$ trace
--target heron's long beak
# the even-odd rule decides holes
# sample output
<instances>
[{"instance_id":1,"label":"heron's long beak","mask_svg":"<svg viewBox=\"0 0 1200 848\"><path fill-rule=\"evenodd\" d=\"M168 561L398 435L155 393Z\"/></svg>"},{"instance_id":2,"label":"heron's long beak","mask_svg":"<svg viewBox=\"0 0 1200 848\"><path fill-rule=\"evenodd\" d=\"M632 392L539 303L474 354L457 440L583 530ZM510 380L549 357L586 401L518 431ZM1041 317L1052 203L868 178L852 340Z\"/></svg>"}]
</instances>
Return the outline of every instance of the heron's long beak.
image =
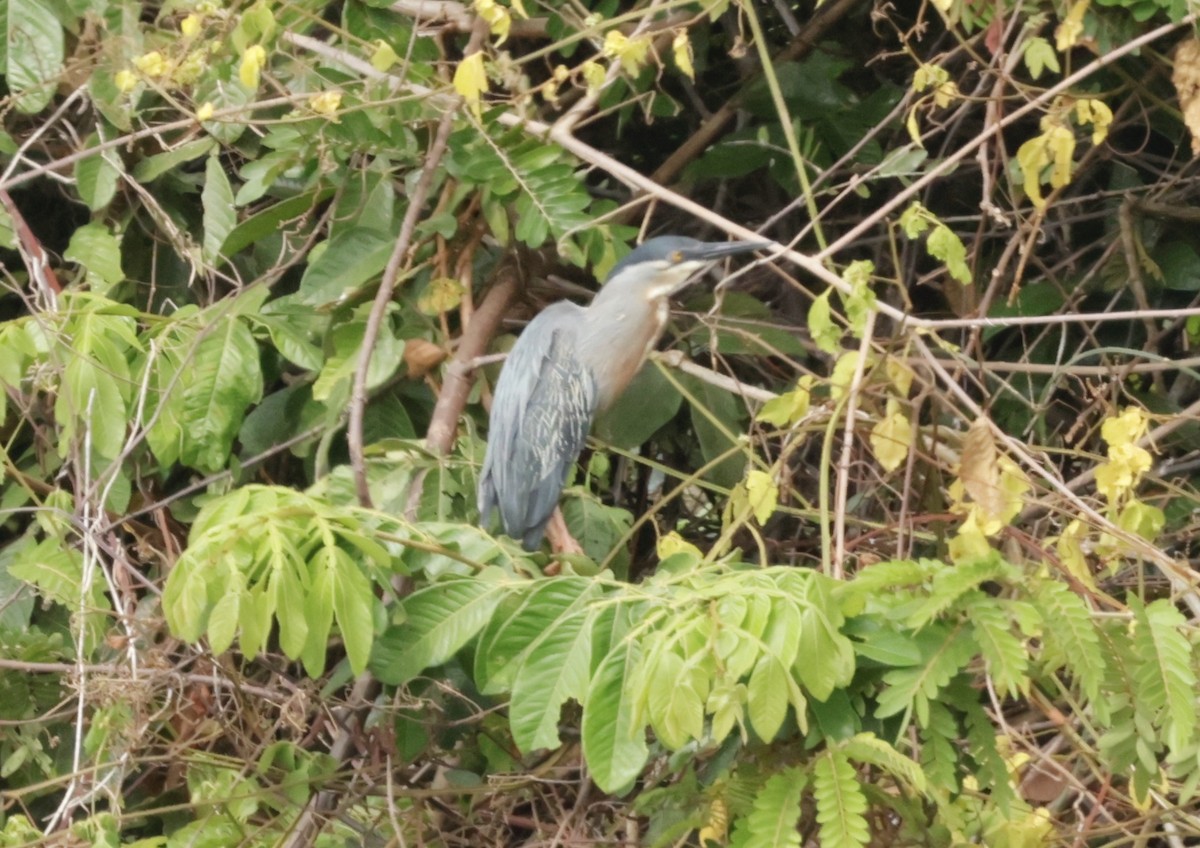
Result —
<instances>
[{"instance_id":1,"label":"heron's long beak","mask_svg":"<svg viewBox=\"0 0 1200 848\"><path fill-rule=\"evenodd\" d=\"M706 243L694 248L689 248L683 251L686 260L709 262L727 256L767 248L771 243L766 241L742 242L734 242L720 242Z\"/></svg>"}]
</instances>

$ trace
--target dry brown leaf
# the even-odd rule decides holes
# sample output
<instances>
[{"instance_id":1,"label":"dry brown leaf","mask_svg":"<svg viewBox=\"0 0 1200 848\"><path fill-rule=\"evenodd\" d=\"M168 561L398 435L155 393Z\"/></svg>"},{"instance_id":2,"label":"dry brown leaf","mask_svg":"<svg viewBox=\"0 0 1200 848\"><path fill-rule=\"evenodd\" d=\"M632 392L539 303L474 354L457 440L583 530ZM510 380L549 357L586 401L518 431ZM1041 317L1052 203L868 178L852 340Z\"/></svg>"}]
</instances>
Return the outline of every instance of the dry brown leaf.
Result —
<instances>
[{"instance_id":1,"label":"dry brown leaf","mask_svg":"<svg viewBox=\"0 0 1200 848\"><path fill-rule=\"evenodd\" d=\"M406 341L403 355L407 368L407 376L411 379L422 377L443 361L446 356L445 350L432 342L422 339L414 338Z\"/></svg>"},{"instance_id":2,"label":"dry brown leaf","mask_svg":"<svg viewBox=\"0 0 1200 848\"><path fill-rule=\"evenodd\" d=\"M993 518L1003 514L1006 504L1006 497L1000 486L1000 472L996 447L987 417L980 417L973 421L965 435L960 466L960 478L964 488L986 518Z\"/></svg>"},{"instance_id":3,"label":"dry brown leaf","mask_svg":"<svg viewBox=\"0 0 1200 848\"><path fill-rule=\"evenodd\" d=\"M1176 88L1184 122L1191 134L1193 155L1200 155L1200 39L1192 38L1182 41L1175 52L1172 80Z\"/></svg>"},{"instance_id":4,"label":"dry brown leaf","mask_svg":"<svg viewBox=\"0 0 1200 848\"><path fill-rule=\"evenodd\" d=\"M1045 766L1039 763L1032 763L1028 768L1023 777L1020 787L1021 794L1024 800L1034 803L1046 804L1058 798L1070 785L1061 771L1051 770L1051 766Z\"/></svg>"}]
</instances>

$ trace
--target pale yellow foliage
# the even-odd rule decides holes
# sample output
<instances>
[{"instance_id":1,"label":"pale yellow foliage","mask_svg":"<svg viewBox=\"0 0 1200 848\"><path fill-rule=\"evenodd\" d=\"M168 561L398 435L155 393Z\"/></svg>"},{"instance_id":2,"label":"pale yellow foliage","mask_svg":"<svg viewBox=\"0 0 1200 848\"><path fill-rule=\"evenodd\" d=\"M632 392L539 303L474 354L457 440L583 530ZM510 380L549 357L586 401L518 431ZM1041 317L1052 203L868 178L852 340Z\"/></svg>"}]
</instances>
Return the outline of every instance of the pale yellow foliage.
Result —
<instances>
[{"instance_id":1,"label":"pale yellow foliage","mask_svg":"<svg viewBox=\"0 0 1200 848\"><path fill-rule=\"evenodd\" d=\"M672 47L675 64L681 72L691 79L695 78L692 47L686 30L681 29L675 35L672 43Z\"/></svg>"},{"instance_id":2,"label":"pale yellow foliage","mask_svg":"<svg viewBox=\"0 0 1200 848\"><path fill-rule=\"evenodd\" d=\"M617 59L625 72L631 75L637 74L647 61L651 45L649 37L645 35L638 35L631 39L618 30L613 29L606 34L602 52L606 56Z\"/></svg>"},{"instance_id":3,"label":"pale yellow foliage","mask_svg":"<svg viewBox=\"0 0 1200 848\"><path fill-rule=\"evenodd\" d=\"M239 79L247 89L257 89L259 83L261 71L266 63L266 51L261 45L255 45L248 48L243 55L239 69Z\"/></svg>"},{"instance_id":4,"label":"pale yellow foliage","mask_svg":"<svg viewBox=\"0 0 1200 848\"><path fill-rule=\"evenodd\" d=\"M1200 39L1192 37L1181 42L1175 53L1172 80L1177 92L1184 123L1191 134L1193 155L1200 155Z\"/></svg>"},{"instance_id":5,"label":"pale yellow foliage","mask_svg":"<svg viewBox=\"0 0 1200 848\"><path fill-rule=\"evenodd\" d=\"M756 469L749 471L745 482L748 506L752 511L757 522L761 525L765 524L774 512L778 502L778 490L770 474L761 470Z\"/></svg>"},{"instance_id":6,"label":"pale yellow foliage","mask_svg":"<svg viewBox=\"0 0 1200 848\"><path fill-rule=\"evenodd\" d=\"M152 51L143 55L133 59L133 64L136 69L146 76L151 78L163 76L168 70L168 64L166 60L159 51Z\"/></svg>"},{"instance_id":7,"label":"pale yellow foliage","mask_svg":"<svg viewBox=\"0 0 1200 848\"><path fill-rule=\"evenodd\" d=\"M1092 0L1077 0L1070 9L1066 17L1055 30L1056 48L1059 52L1065 52L1077 44L1083 32L1083 20Z\"/></svg>"},{"instance_id":8,"label":"pale yellow foliage","mask_svg":"<svg viewBox=\"0 0 1200 848\"><path fill-rule=\"evenodd\" d=\"M913 426L907 415L901 410L897 400L889 399L887 415L876 423L872 429L869 438L873 453L885 471L891 472L900 467L906 459L913 442Z\"/></svg>"},{"instance_id":9,"label":"pale yellow foliage","mask_svg":"<svg viewBox=\"0 0 1200 848\"><path fill-rule=\"evenodd\" d=\"M127 93L131 91L136 87L138 80L136 74L128 70L120 70L114 76L114 82L116 86L121 93Z\"/></svg>"},{"instance_id":10,"label":"pale yellow foliage","mask_svg":"<svg viewBox=\"0 0 1200 848\"><path fill-rule=\"evenodd\" d=\"M1149 422L1145 412L1140 407L1128 407L1118 416L1107 419L1101 426L1101 435L1108 444L1108 461L1097 466L1095 474L1097 490L1112 504L1132 491L1143 474L1150 469L1152 462L1151 454L1137 444L1147 431Z\"/></svg>"},{"instance_id":11,"label":"pale yellow foliage","mask_svg":"<svg viewBox=\"0 0 1200 848\"><path fill-rule=\"evenodd\" d=\"M508 37L511 27L512 19L508 10L493 0L474 0L474 8L479 17L489 25L491 33L497 37L496 45L502 44Z\"/></svg>"},{"instance_id":12,"label":"pale yellow foliage","mask_svg":"<svg viewBox=\"0 0 1200 848\"><path fill-rule=\"evenodd\" d=\"M701 559L703 555L699 548L683 539L679 534L673 531L661 537L657 541L656 551L659 559L663 560L677 553L687 553Z\"/></svg>"},{"instance_id":13,"label":"pale yellow foliage","mask_svg":"<svg viewBox=\"0 0 1200 848\"><path fill-rule=\"evenodd\" d=\"M455 71L453 79L453 88L462 97L478 118L481 114L481 108L480 103L482 94L488 91L488 81L484 65L484 56L482 52L477 52L461 60Z\"/></svg>"},{"instance_id":14,"label":"pale yellow foliage","mask_svg":"<svg viewBox=\"0 0 1200 848\"><path fill-rule=\"evenodd\" d=\"M309 102L309 107L313 112L330 117L335 117L341 104L342 92L334 90L320 93L311 98Z\"/></svg>"},{"instance_id":15,"label":"pale yellow foliage","mask_svg":"<svg viewBox=\"0 0 1200 848\"><path fill-rule=\"evenodd\" d=\"M195 14L190 14L182 20L180 27L181 34L187 38L193 38L200 33L201 25L201 18Z\"/></svg>"}]
</instances>

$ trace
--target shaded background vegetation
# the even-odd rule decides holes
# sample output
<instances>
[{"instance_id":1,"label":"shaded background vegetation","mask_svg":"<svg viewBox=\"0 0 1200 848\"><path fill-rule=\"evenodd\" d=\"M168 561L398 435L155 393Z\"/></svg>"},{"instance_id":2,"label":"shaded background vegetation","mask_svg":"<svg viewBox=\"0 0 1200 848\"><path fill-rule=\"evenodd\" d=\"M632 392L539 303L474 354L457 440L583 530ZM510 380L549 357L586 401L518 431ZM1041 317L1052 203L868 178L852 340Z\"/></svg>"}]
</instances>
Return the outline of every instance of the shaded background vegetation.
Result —
<instances>
[{"instance_id":1,"label":"shaded background vegetation","mask_svg":"<svg viewBox=\"0 0 1200 848\"><path fill-rule=\"evenodd\" d=\"M9 0L3 11L0 362L0 845L640 845L1191 844L1197 837L1195 484L1200 318L1194 142L1200 62L1188 5L1150 0L1028 4L561 2L125 3L120 0ZM562 506L587 555L559 562L479 529L473 496L498 358L533 313L563 296L582 301L636 240L668 231L712 240L758 233L776 246L687 290L656 358L596 429Z\"/></svg>"}]
</instances>

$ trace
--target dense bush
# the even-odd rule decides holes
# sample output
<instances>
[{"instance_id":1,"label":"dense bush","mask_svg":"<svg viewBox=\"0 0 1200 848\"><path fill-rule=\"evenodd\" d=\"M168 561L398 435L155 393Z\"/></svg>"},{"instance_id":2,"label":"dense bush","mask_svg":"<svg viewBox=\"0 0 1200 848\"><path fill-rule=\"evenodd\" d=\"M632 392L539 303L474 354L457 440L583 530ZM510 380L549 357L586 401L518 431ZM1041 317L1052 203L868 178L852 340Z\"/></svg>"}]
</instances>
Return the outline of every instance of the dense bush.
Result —
<instances>
[{"instance_id":1,"label":"dense bush","mask_svg":"<svg viewBox=\"0 0 1200 848\"><path fill-rule=\"evenodd\" d=\"M9 0L3 11L0 350L0 845L868 845L1190 844L1200 838L1195 537L1200 298L1194 151L1200 146L1200 50L1187 4L1153 0L1026 4L657 2L580 4L436 0L134 4L111 0ZM474 495L498 353L543 304L585 294L642 235L765 236L777 244L685 293L659 355L598 425L562 505L584 555L531 554L479 524Z\"/></svg>"}]
</instances>

